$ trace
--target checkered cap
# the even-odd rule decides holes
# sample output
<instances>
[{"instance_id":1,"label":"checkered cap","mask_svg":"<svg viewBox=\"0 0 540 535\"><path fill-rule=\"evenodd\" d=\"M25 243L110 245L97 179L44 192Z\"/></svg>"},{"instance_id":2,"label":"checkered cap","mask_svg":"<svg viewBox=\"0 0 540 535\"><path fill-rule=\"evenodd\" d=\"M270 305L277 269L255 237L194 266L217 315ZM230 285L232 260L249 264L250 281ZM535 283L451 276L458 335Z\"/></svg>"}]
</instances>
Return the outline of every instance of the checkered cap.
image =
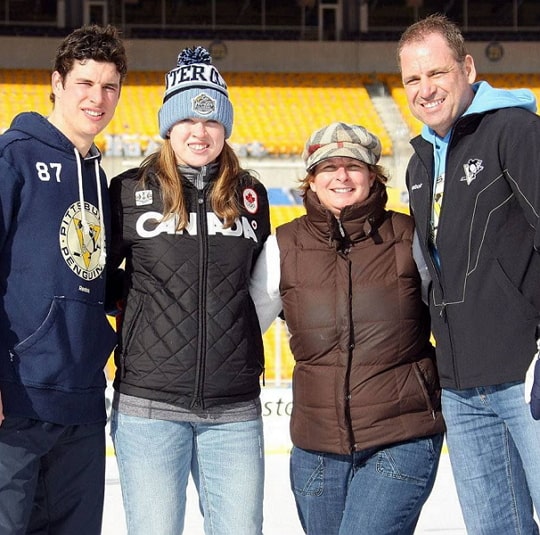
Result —
<instances>
[{"instance_id":1,"label":"checkered cap","mask_svg":"<svg viewBox=\"0 0 540 535\"><path fill-rule=\"evenodd\" d=\"M368 164L376 164L379 160L381 153L381 143L377 137L361 126L339 122L335 122L314 132L306 143L302 156L307 171L311 171L321 161L334 157L348 157L356 159Z\"/></svg>"}]
</instances>

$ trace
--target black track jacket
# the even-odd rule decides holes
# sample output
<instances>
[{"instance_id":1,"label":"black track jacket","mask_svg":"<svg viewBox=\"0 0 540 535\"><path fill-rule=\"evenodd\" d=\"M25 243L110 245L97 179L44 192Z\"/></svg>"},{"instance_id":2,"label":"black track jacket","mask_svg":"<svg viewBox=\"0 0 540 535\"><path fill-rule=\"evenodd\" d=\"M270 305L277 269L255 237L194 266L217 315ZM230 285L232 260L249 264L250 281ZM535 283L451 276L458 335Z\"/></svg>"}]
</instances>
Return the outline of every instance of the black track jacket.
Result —
<instances>
[{"instance_id":1,"label":"black track jacket","mask_svg":"<svg viewBox=\"0 0 540 535\"><path fill-rule=\"evenodd\" d=\"M536 329L540 319L540 243L538 222L540 209L540 118L534 113L518 108L504 108L464 116L455 125L448 145L444 197L437 234L437 243L441 268L436 268L429 254L428 240L433 181L433 146L419 135L412 142L415 152L409 164L407 176L411 210L433 283L430 298L432 326L436 341L437 361L442 388L462 389L524 380L525 374L535 352Z\"/></svg>"}]
</instances>

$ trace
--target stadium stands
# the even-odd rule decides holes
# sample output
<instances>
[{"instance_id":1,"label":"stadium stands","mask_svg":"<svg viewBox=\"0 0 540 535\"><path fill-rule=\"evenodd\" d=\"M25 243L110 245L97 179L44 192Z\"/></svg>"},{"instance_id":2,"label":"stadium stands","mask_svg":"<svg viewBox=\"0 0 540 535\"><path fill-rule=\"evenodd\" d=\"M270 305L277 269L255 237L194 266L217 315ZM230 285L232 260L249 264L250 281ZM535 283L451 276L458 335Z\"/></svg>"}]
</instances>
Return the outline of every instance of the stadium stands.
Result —
<instances>
[{"instance_id":1,"label":"stadium stands","mask_svg":"<svg viewBox=\"0 0 540 535\"><path fill-rule=\"evenodd\" d=\"M339 118L344 121L361 122L380 137L386 154L392 154L392 142L373 106L365 87L368 77L360 74L290 73L224 73L229 85L230 96L235 106L235 126L231 142L234 146L248 150L252 143L257 142L264 148L264 153L278 156L297 155L301 152L304 141L314 129ZM163 94L164 74L160 72L134 72L128 75L118 110L106 131L109 136L139 137L142 155L150 141L157 138L157 114ZM5 129L18 111L30 109L46 114L51 106L47 98L50 75L47 71L13 70L0 70L0 93L5 104L0 110L0 128ZM103 137L100 141L104 149L105 142Z\"/></svg>"},{"instance_id":2,"label":"stadium stands","mask_svg":"<svg viewBox=\"0 0 540 535\"><path fill-rule=\"evenodd\" d=\"M386 154L392 154L392 141L376 112L365 86L371 80L368 76L360 74L342 73L229 73L225 75L229 86L231 98L235 105L235 128L231 142L241 145L245 145L252 141L261 141L270 154L279 155L300 154L305 140L312 131L339 118L344 121L360 122L380 137Z\"/></svg>"},{"instance_id":3,"label":"stadium stands","mask_svg":"<svg viewBox=\"0 0 540 535\"><path fill-rule=\"evenodd\" d=\"M300 155L304 141L313 130L337 119L361 123L380 137L384 155L391 155L393 151L392 136L385 128L365 88L375 80L385 85L398 106L411 134L419 133L421 125L409 111L399 74L305 73L236 73L223 73L229 84L230 96L235 106L235 123L231 143L244 155L252 155L252 146L262 155L281 156ZM163 94L164 73L135 71L129 74L117 112L103 136L97 139L105 153L110 147L112 137L119 136L124 140L120 150L129 150L129 156L141 156L148 150L152 150L159 141L156 118ZM48 98L50 74L47 70L0 70L0 94L3 104L0 108L0 131L8 127L14 115L21 111L32 109L44 114L49 112L51 104ZM478 76L499 87L530 87L540 99L540 74L491 74Z\"/></svg>"},{"instance_id":4,"label":"stadium stands","mask_svg":"<svg viewBox=\"0 0 540 535\"><path fill-rule=\"evenodd\" d=\"M48 71L26 70L22 69L16 70L10 70L0 69L0 96L2 103L0 107L0 132L8 127L13 117L19 112L29 110L34 110L43 113L48 113L51 105L50 101L48 97L50 88L50 74Z\"/></svg>"}]
</instances>

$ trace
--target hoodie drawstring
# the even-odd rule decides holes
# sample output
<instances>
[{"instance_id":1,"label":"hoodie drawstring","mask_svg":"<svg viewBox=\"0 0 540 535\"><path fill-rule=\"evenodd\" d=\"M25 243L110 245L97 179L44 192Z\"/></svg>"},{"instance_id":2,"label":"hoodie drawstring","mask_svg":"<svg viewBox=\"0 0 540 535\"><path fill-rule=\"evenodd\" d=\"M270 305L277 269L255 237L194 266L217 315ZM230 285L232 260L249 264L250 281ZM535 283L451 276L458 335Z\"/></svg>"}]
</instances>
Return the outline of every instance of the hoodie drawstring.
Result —
<instances>
[{"instance_id":1,"label":"hoodie drawstring","mask_svg":"<svg viewBox=\"0 0 540 535\"><path fill-rule=\"evenodd\" d=\"M94 161L94 165L97 191L99 216L101 224L101 229L99 234L100 246L99 266L105 266L106 259L105 225L103 219L103 204L98 160L97 157ZM85 207L83 187L83 178L82 171L81 156L77 148L74 148L74 152L76 157L77 167L79 198L81 214L81 224L84 237L85 236L90 237L90 227L87 220Z\"/></svg>"}]
</instances>

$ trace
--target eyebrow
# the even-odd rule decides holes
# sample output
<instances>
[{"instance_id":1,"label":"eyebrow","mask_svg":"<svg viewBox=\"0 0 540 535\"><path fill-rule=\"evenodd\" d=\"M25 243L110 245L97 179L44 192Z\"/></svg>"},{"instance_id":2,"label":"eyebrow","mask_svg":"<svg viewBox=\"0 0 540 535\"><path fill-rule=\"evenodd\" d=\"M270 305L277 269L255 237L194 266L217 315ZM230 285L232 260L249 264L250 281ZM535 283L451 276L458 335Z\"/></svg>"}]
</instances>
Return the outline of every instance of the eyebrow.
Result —
<instances>
[{"instance_id":1,"label":"eyebrow","mask_svg":"<svg viewBox=\"0 0 540 535\"><path fill-rule=\"evenodd\" d=\"M77 77L77 76L72 79L76 82L85 82L90 83L94 85L98 84L103 86L119 88L120 87L120 83L116 81L101 82L97 82L89 78L83 77L84 76Z\"/></svg>"}]
</instances>

